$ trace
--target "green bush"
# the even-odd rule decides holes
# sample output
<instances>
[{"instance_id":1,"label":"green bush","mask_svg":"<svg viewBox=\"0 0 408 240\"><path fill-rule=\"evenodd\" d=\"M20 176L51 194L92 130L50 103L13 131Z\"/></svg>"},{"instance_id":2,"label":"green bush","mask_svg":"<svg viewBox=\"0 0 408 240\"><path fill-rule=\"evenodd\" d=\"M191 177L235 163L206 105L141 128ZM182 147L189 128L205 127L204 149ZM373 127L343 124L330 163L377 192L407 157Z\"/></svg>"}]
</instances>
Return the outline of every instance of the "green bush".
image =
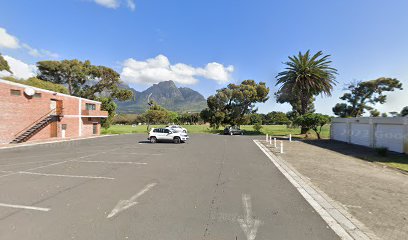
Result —
<instances>
[{"instance_id":1,"label":"green bush","mask_svg":"<svg viewBox=\"0 0 408 240\"><path fill-rule=\"evenodd\" d=\"M253 128L256 132L260 132L261 128L262 130L262 125L259 123L257 123L253 125Z\"/></svg>"}]
</instances>

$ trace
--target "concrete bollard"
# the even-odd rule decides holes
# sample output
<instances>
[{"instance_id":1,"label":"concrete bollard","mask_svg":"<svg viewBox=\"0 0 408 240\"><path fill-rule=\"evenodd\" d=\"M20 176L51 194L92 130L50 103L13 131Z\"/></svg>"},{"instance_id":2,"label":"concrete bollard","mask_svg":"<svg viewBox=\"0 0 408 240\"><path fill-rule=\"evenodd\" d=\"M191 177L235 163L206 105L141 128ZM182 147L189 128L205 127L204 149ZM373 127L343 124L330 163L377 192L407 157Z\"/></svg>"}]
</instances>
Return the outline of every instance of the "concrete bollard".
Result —
<instances>
[{"instance_id":1,"label":"concrete bollard","mask_svg":"<svg viewBox=\"0 0 408 240\"><path fill-rule=\"evenodd\" d=\"M266 141L268 141L268 134L266 134Z\"/></svg>"},{"instance_id":2,"label":"concrete bollard","mask_svg":"<svg viewBox=\"0 0 408 240\"><path fill-rule=\"evenodd\" d=\"M274 148L277 148L277 141L275 137L274 140Z\"/></svg>"},{"instance_id":3,"label":"concrete bollard","mask_svg":"<svg viewBox=\"0 0 408 240\"><path fill-rule=\"evenodd\" d=\"M289 142L292 142L292 135L290 133L289 138Z\"/></svg>"},{"instance_id":4,"label":"concrete bollard","mask_svg":"<svg viewBox=\"0 0 408 240\"><path fill-rule=\"evenodd\" d=\"M284 153L283 150L283 143L284 142L280 141L280 153L283 154Z\"/></svg>"},{"instance_id":5,"label":"concrete bollard","mask_svg":"<svg viewBox=\"0 0 408 240\"><path fill-rule=\"evenodd\" d=\"M269 139L269 145L272 145L272 136L270 136Z\"/></svg>"}]
</instances>

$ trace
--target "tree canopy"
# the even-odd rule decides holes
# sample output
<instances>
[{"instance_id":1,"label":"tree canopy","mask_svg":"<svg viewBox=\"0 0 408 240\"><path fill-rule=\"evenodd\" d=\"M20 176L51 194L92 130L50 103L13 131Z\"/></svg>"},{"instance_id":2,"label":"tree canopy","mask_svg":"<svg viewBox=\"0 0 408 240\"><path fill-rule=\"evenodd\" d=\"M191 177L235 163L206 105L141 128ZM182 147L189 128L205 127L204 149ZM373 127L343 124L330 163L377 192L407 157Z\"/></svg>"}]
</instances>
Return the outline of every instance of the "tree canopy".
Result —
<instances>
[{"instance_id":1,"label":"tree canopy","mask_svg":"<svg viewBox=\"0 0 408 240\"><path fill-rule=\"evenodd\" d=\"M200 115L203 120L210 123L211 127L217 128L221 125L241 125L247 121L246 115L251 114L256 112L255 103L262 103L268 100L269 89L264 82L257 83L253 80L244 80L240 85L230 84L225 88L217 90L216 94L208 97L207 102L208 107L202 111Z\"/></svg>"},{"instance_id":2,"label":"tree canopy","mask_svg":"<svg viewBox=\"0 0 408 240\"><path fill-rule=\"evenodd\" d=\"M4 58L0 52L0 71L6 71L10 73L12 73L12 72L8 63Z\"/></svg>"},{"instance_id":3,"label":"tree canopy","mask_svg":"<svg viewBox=\"0 0 408 240\"><path fill-rule=\"evenodd\" d=\"M347 89L349 92L344 94L340 99L346 101L346 103L339 103L334 106L333 109L334 114L341 117L359 117L363 115L366 111L370 111L375 114L371 115L377 115L373 105L378 104L382 104L386 102L387 98L384 92L390 92L396 89L402 89L402 83L398 80L394 78L387 78L384 77L368 81L352 83L348 85Z\"/></svg>"},{"instance_id":4,"label":"tree canopy","mask_svg":"<svg viewBox=\"0 0 408 240\"><path fill-rule=\"evenodd\" d=\"M300 116L295 120L295 124L306 127L306 128L311 129L315 132L318 138L318 139L322 139L320 134L322 130L322 127L327 124L330 123L331 120L329 116L316 113L307 113L307 114Z\"/></svg>"},{"instance_id":5,"label":"tree canopy","mask_svg":"<svg viewBox=\"0 0 408 240\"><path fill-rule=\"evenodd\" d=\"M321 94L330 96L335 84L335 75L337 74L337 70L331 66L330 55L323 55L322 50L313 55L312 55L309 50L304 54L300 53L296 56L289 56L289 61L285 62L286 68L276 76L277 80L276 85L281 85L275 96L278 103L289 103L296 112L301 115L314 111L314 96Z\"/></svg>"},{"instance_id":6,"label":"tree canopy","mask_svg":"<svg viewBox=\"0 0 408 240\"><path fill-rule=\"evenodd\" d=\"M37 63L37 66L39 71L38 78L47 81L59 84L66 84L68 87L69 94L90 99L95 99L99 97L109 97L123 101L131 99L133 94L130 90L120 89L119 84L121 83L119 74L112 69L104 66L93 66L90 61L85 61L83 62L75 59L73 60L51 61L41 61Z\"/></svg>"},{"instance_id":7,"label":"tree canopy","mask_svg":"<svg viewBox=\"0 0 408 240\"><path fill-rule=\"evenodd\" d=\"M12 77L3 77L3 79L13 82L31 86L52 91L55 92L63 93L64 94L68 94L68 89L64 86L60 84L56 84L51 82L44 81L37 78L30 78L26 80L19 80Z\"/></svg>"}]
</instances>

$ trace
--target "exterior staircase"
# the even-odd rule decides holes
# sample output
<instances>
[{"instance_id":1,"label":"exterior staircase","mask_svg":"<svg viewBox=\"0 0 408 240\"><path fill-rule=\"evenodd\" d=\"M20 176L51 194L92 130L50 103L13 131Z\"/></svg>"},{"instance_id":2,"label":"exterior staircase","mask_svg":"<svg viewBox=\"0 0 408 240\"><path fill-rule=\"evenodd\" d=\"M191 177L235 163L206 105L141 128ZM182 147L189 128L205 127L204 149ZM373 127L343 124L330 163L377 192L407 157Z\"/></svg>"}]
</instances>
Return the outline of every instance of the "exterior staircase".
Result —
<instances>
[{"instance_id":1,"label":"exterior staircase","mask_svg":"<svg viewBox=\"0 0 408 240\"><path fill-rule=\"evenodd\" d=\"M47 115L39 121L38 121L33 125L30 127L25 131L20 134L12 141L9 143L13 144L25 142L31 138L34 135L47 126L52 122L58 121L59 119L60 118L56 115Z\"/></svg>"}]
</instances>

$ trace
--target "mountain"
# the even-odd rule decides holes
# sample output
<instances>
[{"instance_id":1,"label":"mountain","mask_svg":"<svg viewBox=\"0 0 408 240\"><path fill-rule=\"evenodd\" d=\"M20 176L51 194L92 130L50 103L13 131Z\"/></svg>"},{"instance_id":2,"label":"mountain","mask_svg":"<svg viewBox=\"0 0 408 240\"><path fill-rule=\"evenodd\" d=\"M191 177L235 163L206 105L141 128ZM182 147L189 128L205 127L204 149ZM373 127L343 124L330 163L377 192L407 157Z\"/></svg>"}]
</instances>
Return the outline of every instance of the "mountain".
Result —
<instances>
[{"instance_id":1,"label":"mountain","mask_svg":"<svg viewBox=\"0 0 408 240\"><path fill-rule=\"evenodd\" d=\"M130 101L120 102L116 102L118 106L117 113L134 113L138 114L143 113L147 109L148 105L147 106L148 97L151 93L151 99L168 110L180 112L198 112L207 107L206 100L203 95L196 91L189 88L183 87L178 88L172 80L166 81L155 84L144 91L140 92L132 88L127 85L122 85L119 87L131 90L134 93L135 99Z\"/></svg>"}]
</instances>

